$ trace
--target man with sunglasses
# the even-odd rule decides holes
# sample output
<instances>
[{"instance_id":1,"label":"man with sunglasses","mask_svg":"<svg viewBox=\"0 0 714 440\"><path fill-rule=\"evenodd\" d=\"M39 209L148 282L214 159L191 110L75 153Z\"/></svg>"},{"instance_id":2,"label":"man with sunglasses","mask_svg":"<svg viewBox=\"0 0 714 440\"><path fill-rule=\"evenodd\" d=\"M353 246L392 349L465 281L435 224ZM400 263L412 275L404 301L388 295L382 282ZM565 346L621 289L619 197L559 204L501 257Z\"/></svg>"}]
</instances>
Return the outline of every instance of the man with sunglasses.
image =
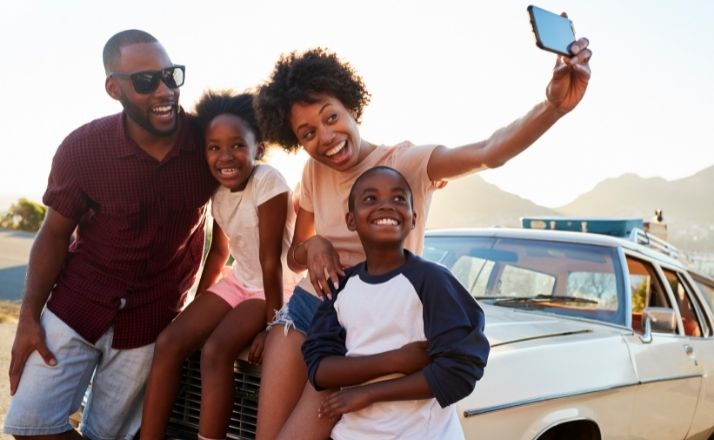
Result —
<instances>
[{"instance_id":1,"label":"man with sunglasses","mask_svg":"<svg viewBox=\"0 0 714 440\"><path fill-rule=\"evenodd\" d=\"M122 104L123 112L90 122L71 133L57 149L43 202L49 207L46 219L38 234L30 255L25 292L13 348L9 374L12 399L5 421L5 432L23 438L83 438L69 423L69 416L79 408L91 379L92 386L84 407L80 430L85 437L96 439L132 439L139 427L144 384L150 365L155 337L175 316L195 278L203 251L205 206L216 185L204 161L200 137L191 120L179 107L179 88L184 82L185 67L173 64L156 38L140 30L127 30L110 37L104 48L105 92Z\"/></svg>"}]
</instances>

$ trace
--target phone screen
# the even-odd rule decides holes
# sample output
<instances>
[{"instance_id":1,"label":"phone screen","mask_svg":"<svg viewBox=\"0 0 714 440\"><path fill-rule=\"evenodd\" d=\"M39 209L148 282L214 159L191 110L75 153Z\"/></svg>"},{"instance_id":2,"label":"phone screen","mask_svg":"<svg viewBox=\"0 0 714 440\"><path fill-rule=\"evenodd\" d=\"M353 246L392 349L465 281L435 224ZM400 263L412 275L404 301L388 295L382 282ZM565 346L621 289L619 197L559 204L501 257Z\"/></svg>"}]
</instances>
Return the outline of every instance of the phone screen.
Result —
<instances>
[{"instance_id":1,"label":"phone screen","mask_svg":"<svg viewBox=\"0 0 714 440\"><path fill-rule=\"evenodd\" d=\"M537 46L545 50L568 56L570 56L569 45L575 41L575 37L571 20L567 18L545 10L535 6L531 5L528 9L536 39Z\"/></svg>"}]
</instances>

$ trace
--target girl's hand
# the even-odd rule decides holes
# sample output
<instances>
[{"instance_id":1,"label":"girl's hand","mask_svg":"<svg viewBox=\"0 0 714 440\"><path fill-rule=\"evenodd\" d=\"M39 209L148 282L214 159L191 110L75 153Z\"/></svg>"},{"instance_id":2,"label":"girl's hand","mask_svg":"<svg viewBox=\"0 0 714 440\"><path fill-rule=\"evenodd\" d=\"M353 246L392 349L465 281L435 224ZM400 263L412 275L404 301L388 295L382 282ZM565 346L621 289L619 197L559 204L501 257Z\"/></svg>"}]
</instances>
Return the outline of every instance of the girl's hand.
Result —
<instances>
[{"instance_id":1,"label":"girl's hand","mask_svg":"<svg viewBox=\"0 0 714 440\"><path fill-rule=\"evenodd\" d=\"M328 418L337 419L343 414L360 410L370 405L371 403L369 392L362 387L353 387L344 389L336 392L325 399L321 404L318 410L318 418Z\"/></svg>"},{"instance_id":2,"label":"girl's hand","mask_svg":"<svg viewBox=\"0 0 714 440\"><path fill-rule=\"evenodd\" d=\"M557 111L564 114L570 111L578 104L585 94L591 74L591 70L589 65L589 61L592 55L592 51L588 48L589 42L587 38L581 38L570 45L570 48L573 54L571 57L558 56L553 72L552 78L547 88L546 95L548 100Z\"/></svg>"},{"instance_id":3,"label":"girl's hand","mask_svg":"<svg viewBox=\"0 0 714 440\"><path fill-rule=\"evenodd\" d=\"M267 335L267 331L264 330L256 335L252 343L248 356L248 361L254 364L261 364L262 360L263 352Z\"/></svg>"},{"instance_id":4,"label":"girl's hand","mask_svg":"<svg viewBox=\"0 0 714 440\"><path fill-rule=\"evenodd\" d=\"M329 284L332 284L333 288L337 288L340 276L344 276L344 271L337 252L332 244L326 239L317 234L302 244L305 246L307 257L307 268L310 280L317 293L324 298L332 299L332 290Z\"/></svg>"}]
</instances>

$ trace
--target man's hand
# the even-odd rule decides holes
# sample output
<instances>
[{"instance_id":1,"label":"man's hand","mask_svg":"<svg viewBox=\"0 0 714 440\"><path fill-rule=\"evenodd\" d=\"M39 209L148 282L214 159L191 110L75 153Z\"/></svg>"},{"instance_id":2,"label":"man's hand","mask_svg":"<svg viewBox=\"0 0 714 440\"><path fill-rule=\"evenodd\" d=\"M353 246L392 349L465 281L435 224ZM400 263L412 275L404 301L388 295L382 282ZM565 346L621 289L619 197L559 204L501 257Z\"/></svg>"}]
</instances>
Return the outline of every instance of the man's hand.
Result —
<instances>
[{"instance_id":1,"label":"man's hand","mask_svg":"<svg viewBox=\"0 0 714 440\"><path fill-rule=\"evenodd\" d=\"M589 61L592 55L592 51L588 48L589 42L587 38L581 38L573 43L570 47L573 57L558 56L553 72L552 78L547 88L546 95L548 100L556 110L564 114L572 110L578 104L585 94L591 74L591 70L589 65Z\"/></svg>"},{"instance_id":2,"label":"man's hand","mask_svg":"<svg viewBox=\"0 0 714 440\"><path fill-rule=\"evenodd\" d=\"M27 359L33 351L37 350L47 365L54 366L57 362L54 356L47 347L45 340L45 333L40 323L35 320L21 319L18 326L14 342L11 351L11 358L9 370L10 388L10 394L14 395L17 389Z\"/></svg>"}]
</instances>

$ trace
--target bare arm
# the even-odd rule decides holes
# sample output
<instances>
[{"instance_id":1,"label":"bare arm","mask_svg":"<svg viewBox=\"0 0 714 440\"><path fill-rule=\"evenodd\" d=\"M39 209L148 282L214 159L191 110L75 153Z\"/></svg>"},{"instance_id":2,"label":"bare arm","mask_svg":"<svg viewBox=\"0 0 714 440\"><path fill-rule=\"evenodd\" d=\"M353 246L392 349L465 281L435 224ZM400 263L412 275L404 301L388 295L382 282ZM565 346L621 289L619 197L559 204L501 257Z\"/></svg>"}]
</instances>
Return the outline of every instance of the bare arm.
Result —
<instances>
[{"instance_id":1,"label":"bare arm","mask_svg":"<svg viewBox=\"0 0 714 440\"><path fill-rule=\"evenodd\" d=\"M431 180L436 181L455 177L482 169L499 167L526 149L551 127L557 120L576 106L584 96L591 75L589 62L592 53L588 47L589 41L583 37L571 46L573 57L558 57L551 80L546 91L546 100L538 104L522 117L493 133L488 139L455 148L438 147L432 154L427 165L427 172Z\"/></svg>"},{"instance_id":2,"label":"bare arm","mask_svg":"<svg viewBox=\"0 0 714 440\"><path fill-rule=\"evenodd\" d=\"M228 239L226 235L215 220L213 222L211 244L209 249L197 289L197 293L199 294L209 288L218 280L222 270L226 263L229 255Z\"/></svg>"},{"instance_id":3,"label":"bare arm","mask_svg":"<svg viewBox=\"0 0 714 440\"><path fill-rule=\"evenodd\" d=\"M283 233L287 217L288 201L288 193L281 193L262 204L258 207L259 223L259 239L260 243L259 252L266 303L266 322L271 322L274 318L275 312L281 308L283 303L283 270L281 261Z\"/></svg>"},{"instance_id":4,"label":"bare arm","mask_svg":"<svg viewBox=\"0 0 714 440\"><path fill-rule=\"evenodd\" d=\"M68 218L49 208L44 222L38 233L31 250L28 268L25 292L20 312L17 330L11 353L11 359L9 372L11 396L16 392L24 367L26 360L33 351L37 350L47 364L53 365L57 362L46 346L45 335L40 323L40 315L65 261L72 234L77 224L75 220Z\"/></svg>"}]
</instances>

